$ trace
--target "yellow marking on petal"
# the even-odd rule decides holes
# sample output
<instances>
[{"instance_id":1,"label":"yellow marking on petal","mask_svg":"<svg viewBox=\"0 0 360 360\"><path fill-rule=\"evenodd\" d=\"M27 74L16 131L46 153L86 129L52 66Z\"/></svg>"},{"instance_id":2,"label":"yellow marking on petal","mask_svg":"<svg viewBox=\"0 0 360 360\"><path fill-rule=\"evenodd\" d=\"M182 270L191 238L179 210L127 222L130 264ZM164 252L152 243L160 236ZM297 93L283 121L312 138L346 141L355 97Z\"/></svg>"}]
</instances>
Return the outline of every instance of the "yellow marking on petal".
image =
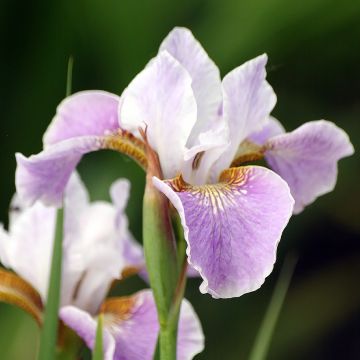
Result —
<instances>
[{"instance_id":1,"label":"yellow marking on petal","mask_svg":"<svg viewBox=\"0 0 360 360\"><path fill-rule=\"evenodd\" d=\"M41 298L37 291L26 281L21 278L15 274L9 271L0 268L0 301L2 301L18 307L30 314L37 322L41 327L43 319L43 306Z\"/></svg>"},{"instance_id":2,"label":"yellow marking on petal","mask_svg":"<svg viewBox=\"0 0 360 360\"><path fill-rule=\"evenodd\" d=\"M240 145L234 158L234 159L231 164L231 167L237 167L245 162L260 160L263 158L265 150L263 146L260 146L248 140L244 140Z\"/></svg>"},{"instance_id":3,"label":"yellow marking on petal","mask_svg":"<svg viewBox=\"0 0 360 360\"><path fill-rule=\"evenodd\" d=\"M142 168L146 171L148 164L146 153L146 148L144 142L137 138L129 132L121 129L116 133L111 135L107 135L104 140L104 145L103 147L123 153L135 160Z\"/></svg>"},{"instance_id":4,"label":"yellow marking on petal","mask_svg":"<svg viewBox=\"0 0 360 360\"><path fill-rule=\"evenodd\" d=\"M132 310L136 302L136 295L132 296L124 297L108 298L101 306L100 311L104 316L104 326L110 326L114 325L114 326L118 325L122 322L129 319L132 314Z\"/></svg>"},{"instance_id":5,"label":"yellow marking on petal","mask_svg":"<svg viewBox=\"0 0 360 360\"><path fill-rule=\"evenodd\" d=\"M219 183L214 184L198 185L194 186L185 182L181 175L173 179L166 181L172 188L175 192L187 192L196 198L200 206L211 206L215 215L219 212L224 212L226 207L236 206L235 195L246 195L247 190L242 188L242 187L248 180L251 173L251 167L241 167L239 168L231 168L222 172L219 179Z\"/></svg>"},{"instance_id":6,"label":"yellow marking on petal","mask_svg":"<svg viewBox=\"0 0 360 360\"><path fill-rule=\"evenodd\" d=\"M121 280L122 280L135 275L138 274L141 269L140 267L132 266L128 266L124 268L121 273Z\"/></svg>"}]
</instances>

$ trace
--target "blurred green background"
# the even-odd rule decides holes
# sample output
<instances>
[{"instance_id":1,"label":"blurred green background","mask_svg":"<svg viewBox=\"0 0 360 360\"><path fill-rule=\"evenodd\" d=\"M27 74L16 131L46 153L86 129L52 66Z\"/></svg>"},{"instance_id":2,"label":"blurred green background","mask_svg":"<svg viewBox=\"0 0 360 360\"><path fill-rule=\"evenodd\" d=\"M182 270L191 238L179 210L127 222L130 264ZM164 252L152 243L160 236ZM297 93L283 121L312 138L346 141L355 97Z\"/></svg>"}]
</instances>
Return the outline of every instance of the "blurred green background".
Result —
<instances>
[{"instance_id":1,"label":"blurred green background","mask_svg":"<svg viewBox=\"0 0 360 360\"><path fill-rule=\"evenodd\" d=\"M29 155L40 151L42 135L64 95L67 63L70 54L74 57L73 90L102 89L121 94L122 90L156 52L162 39L176 25L189 27L221 69L222 75L247 60L264 52L269 54L268 78L278 96L278 103L273 113L290 131L306 121L324 118L335 122L348 132L356 149L360 143L360 2L352 0L339 1L313 0L300 1L274 0L213 0L153 1L107 0L19 1L1 0L0 5L0 31L1 129L0 133L1 175L0 220L6 223L8 205L14 190L15 151ZM259 291L231 300L215 300L198 292L199 280L190 280L187 293L201 319L206 337L206 350L196 359L246 359L267 305L285 254L295 250L299 255L299 262L270 348L269 359L360 359L360 220L359 215L360 187L360 160L356 155L340 162L337 190L321 198L302 214L293 218L285 232L279 247L279 259L274 272ZM131 227L137 238L141 240L141 206L144 178L142 171L121 155L108 152L87 155L80 165L80 171L91 192L93 199L108 199L108 187L116 177L128 177L133 183L130 205L128 209ZM38 330L32 320L20 310L0 304L0 343L1 359L33 359L38 340ZM144 286L140 280L131 279L115 292L126 294Z\"/></svg>"}]
</instances>

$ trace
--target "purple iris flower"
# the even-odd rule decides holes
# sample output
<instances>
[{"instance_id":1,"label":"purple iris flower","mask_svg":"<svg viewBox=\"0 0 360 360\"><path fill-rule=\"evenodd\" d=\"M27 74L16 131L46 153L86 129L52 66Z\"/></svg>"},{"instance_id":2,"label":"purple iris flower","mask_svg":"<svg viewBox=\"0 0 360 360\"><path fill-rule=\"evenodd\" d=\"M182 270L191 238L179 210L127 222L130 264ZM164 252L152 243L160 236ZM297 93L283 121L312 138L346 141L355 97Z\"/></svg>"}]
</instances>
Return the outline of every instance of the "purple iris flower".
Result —
<instances>
[{"instance_id":1,"label":"purple iris flower","mask_svg":"<svg viewBox=\"0 0 360 360\"><path fill-rule=\"evenodd\" d=\"M203 279L199 290L216 298L236 297L259 288L272 270L280 237L294 209L298 212L318 196L332 190L336 180L337 160L354 152L346 134L332 123L324 121L309 123L289 134L273 133L270 114L276 103L276 95L266 80L267 55L262 55L234 69L221 80L219 70L189 30L176 27L163 41L158 53L125 89L121 97L104 92L88 91L75 94L64 100L59 106L55 117L44 136L44 150L39 154L27 158L17 153L18 165L16 179L18 192L25 201L30 202L40 199L46 203L59 204L71 173L85 153L105 148L118 150L127 153L146 169L147 161L139 128L146 129L148 142L158 155L163 177L153 179L155 187L166 195L178 212L181 219L187 244L188 261ZM237 166L244 162L258 159L264 156L275 172L260 166Z\"/></svg>"},{"instance_id":2,"label":"purple iris flower","mask_svg":"<svg viewBox=\"0 0 360 360\"><path fill-rule=\"evenodd\" d=\"M98 313L102 313L104 318L104 351L106 360L151 360L156 347L159 330L156 307L151 290L143 290L129 297L105 298L113 281L123 279L129 273L143 270L144 264L142 248L133 238L128 228L128 220L125 213L130 188L128 180L118 180L111 186L110 193L113 204L101 201L90 202L88 194L76 172L71 177L65 189L64 198L64 228L61 303L60 316L64 323L74 330L90 348L94 346ZM46 302L48 281L50 270L56 218L56 208L45 206L39 201L27 207L16 194L11 203L8 232L0 226L0 261L6 267L14 270L16 275L2 270L0 274L0 298L3 293L19 300L12 302L28 311L41 325L43 306ZM179 323L178 358L182 360L190 360L204 348L204 337L199 319L188 301L183 299ZM21 290L9 287L9 292L1 286L11 276L12 284L19 284Z\"/></svg>"}]
</instances>

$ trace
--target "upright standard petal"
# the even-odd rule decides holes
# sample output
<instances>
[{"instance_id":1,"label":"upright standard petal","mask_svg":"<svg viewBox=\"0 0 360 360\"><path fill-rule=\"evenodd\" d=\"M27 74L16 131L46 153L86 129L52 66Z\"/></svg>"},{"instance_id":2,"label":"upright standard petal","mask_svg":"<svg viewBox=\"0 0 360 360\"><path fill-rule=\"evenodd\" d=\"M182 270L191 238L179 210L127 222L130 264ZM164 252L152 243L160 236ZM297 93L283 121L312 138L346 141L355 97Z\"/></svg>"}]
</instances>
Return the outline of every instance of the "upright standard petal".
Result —
<instances>
[{"instance_id":1,"label":"upright standard petal","mask_svg":"<svg viewBox=\"0 0 360 360\"><path fill-rule=\"evenodd\" d=\"M177 210L181 218L185 236L188 243L187 253L190 264L199 272L203 279L200 289L202 293L209 293L215 298L226 298L240 296L245 293L258 289L272 270L276 255L276 249L282 233L291 215L294 202L286 182L273 172L263 167L251 166L228 169L222 173L218 184L199 186L192 186L184 182L181 177L164 182L154 177L154 185L167 196Z\"/></svg>"},{"instance_id":2,"label":"upright standard petal","mask_svg":"<svg viewBox=\"0 0 360 360\"><path fill-rule=\"evenodd\" d=\"M191 86L192 80L188 72L166 51L162 51L129 85L123 93L119 111L122 127L136 134L139 127L147 127L147 135L151 147L158 153L164 176L168 178L176 175L182 165L186 144L197 117L197 109L194 94Z\"/></svg>"},{"instance_id":3,"label":"upright standard petal","mask_svg":"<svg viewBox=\"0 0 360 360\"><path fill-rule=\"evenodd\" d=\"M56 114L44 135L43 141L45 146L53 144L65 140L76 137L88 136L95 135L102 136L119 129L118 112L118 107L120 98L116 95L103 91L84 91L72 95L63 100L57 108Z\"/></svg>"},{"instance_id":4,"label":"upright standard petal","mask_svg":"<svg viewBox=\"0 0 360 360\"><path fill-rule=\"evenodd\" d=\"M200 134L197 139L197 145L193 146L184 153L184 162L181 173L185 181L189 182L190 184L197 185L210 182L211 169L214 164L219 158L229 144L229 134L227 124L220 120L209 130Z\"/></svg>"},{"instance_id":5,"label":"upright standard petal","mask_svg":"<svg viewBox=\"0 0 360 360\"><path fill-rule=\"evenodd\" d=\"M169 33L160 46L160 52L165 50L171 54L189 73L192 79L192 87L196 100L198 112L198 119L191 133L188 143L189 146L195 144L199 134L209 130L217 119L218 111L222 101L221 82L220 74L219 70L215 64L209 57L198 41L194 37L190 30L184 28L176 27Z\"/></svg>"},{"instance_id":6,"label":"upright standard petal","mask_svg":"<svg viewBox=\"0 0 360 360\"><path fill-rule=\"evenodd\" d=\"M130 297L112 298L106 300L102 307L101 311L104 315L104 330L112 336L115 341L115 350L113 360L151 360L155 351L159 330L156 307L151 290L143 290ZM180 313L177 352L179 360L189 360L204 349L204 338L200 323L191 305L187 300L183 300ZM60 310L60 316L65 323L79 334L90 348L93 348L96 328L95 321L91 322L89 316L83 311L70 307L66 307ZM86 322L81 320L86 318Z\"/></svg>"},{"instance_id":7,"label":"upright standard petal","mask_svg":"<svg viewBox=\"0 0 360 360\"><path fill-rule=\"evenodd\" d=\"M75 273L81 272L80 278L75 291L73 295L71 303L92 313L96 312L107 293L113 280L120 277L121 272L124 266L122 238L118 237L115 225L116 217L116 210L112 205L104 202L97 202L92 204L85 212L79 215L79 225L81 225L79 232L71 235L77 235L78 238L73 238L67 249L68 256L65 268L71 270ZM70 273L67 277L71 279ZM67 240L68 245L71 241Z\"/></svg>"},{"instance_id":8,"label":"upright standard petal","mask_svg":"<svg viewBox=\"0 0 360 360\"><path fill-rule=\"evenodd\" d=\"M231 141L230 145L221 157L217 163L216 169L217 175L224 169L228 168L233 160L239 146L250 134L261 129L267 122L269 115L276 103L276 96L273 90L266 80L266 73L265 66L267 62L267 57L265 54L243 64L226 75L223 81L223 115L229 126Z\"/></svg>"},{"instance_id":9,"label":"upright standard petal","mask_svg":"<svg viewBox=\"0 0 360 360\"><path fill-rule=\"evenodd\" d=\"M289 185L295 201L294 213L298 213L302 211L305 206L313 202L317 197L333 190L335 186L337 177L337 162L342 158L353 154L354 150L347 134L341 129L331 122L321 120L306 123L290 133L276 136L270 139L265 144L265 157L270 166L281 176L286 180Z\"/></svg>"},{"instance_id":10,"label":"upright standard petal","mask_svg":"<svg viewBox=\"0 0 360 360\"><path fill-rule=\"evenodd\" d=\"M124 261L124 267L122 271L125 275L129 273L135 273L145 269L145 261L142 247L133 237L129 230L128 219L125 212L125 208L128 202L130 191L130 181L123 179L119 179L112 184L110 190L111 199L116 208L117 213L116 218L117 235L121 238L123 245L122 249L123 253L122 254Z\"/></svg>"}]
</instances>

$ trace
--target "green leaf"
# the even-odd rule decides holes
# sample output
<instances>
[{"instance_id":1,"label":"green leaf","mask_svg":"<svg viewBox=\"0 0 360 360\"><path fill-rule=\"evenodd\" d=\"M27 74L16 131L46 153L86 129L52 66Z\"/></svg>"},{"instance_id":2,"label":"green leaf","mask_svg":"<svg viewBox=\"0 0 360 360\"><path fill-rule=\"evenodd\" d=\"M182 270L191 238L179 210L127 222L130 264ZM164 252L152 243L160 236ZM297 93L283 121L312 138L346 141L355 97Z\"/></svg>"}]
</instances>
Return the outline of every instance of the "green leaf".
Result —
<instances>
[{"instance_id":1,"label":"green leaf","mask_svg":"<svg viewBox=\"0 0 360 360\"><path fill-rule=\"evenodd\" d=\"M70 56L68 62L67 75L66 92L66 96L67 96L71 95L72 91L72 82L73 64L73 58L74 57Z\"/></svg>"},{"instance_id":2,"label":"green leaf","mask_svg":"<svg viewBox=\"0 0 360 360\"><path fill-rule=\"evenodd\" d=\"M250 354L249 360L262 360L266 359L269 347L280 312L294 271L297 260L297 258L292 255L288 255L286 258L270 302L256 338L254 345Z\"/></svg>"},{"instance_id":3,"label":"green leaf","mask_svg":"<svg viewBox=\"0 0 360 360\"><path fill-rule=\"evenodd\" d=\"M96 335L95 344L93 352L92 357L93 360L103 360L103 317L101 313L98 318L98 322L97 326Z\"/></svg>"},{"instance_id":4,"label":"green leaf","mask_svg":"<svg viewBox=\"0 0 360 360\"><path fill-rule=\"evenodd\" d=\"M63 228L63 223L64 213L62 208L57 211L57 216L55 236L52 259L50 278L48 290L46 307L45 308L44 323L41 334L40 346L38 358L40 360L47 360L55 358L58 329L58 314L60 302L61 277L62 265L62 250Z\"/></svg>"}]
</instances>

